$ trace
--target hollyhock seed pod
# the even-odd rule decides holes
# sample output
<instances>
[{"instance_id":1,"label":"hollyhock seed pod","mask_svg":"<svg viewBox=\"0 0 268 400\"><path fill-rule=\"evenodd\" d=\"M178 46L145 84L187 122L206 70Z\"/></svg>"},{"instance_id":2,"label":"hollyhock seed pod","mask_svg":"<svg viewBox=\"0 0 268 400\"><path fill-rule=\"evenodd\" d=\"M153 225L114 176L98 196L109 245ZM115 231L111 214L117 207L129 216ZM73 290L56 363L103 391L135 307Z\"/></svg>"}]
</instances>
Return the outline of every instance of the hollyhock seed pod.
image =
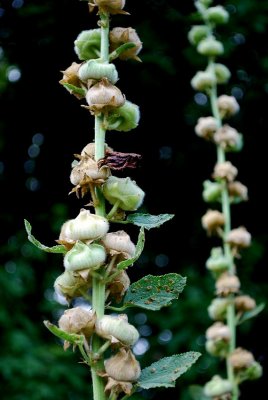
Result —
<instances>
[{"instance_id":1,"label":"hollyhock seed pod","mask_svg":"<svg viewBox=\"0 0 268 400\"><path fill-rule=\"evenodd\" d=\"M228 275L227 273L223 273L216 282L216 287L217 295L224 296L229 296L230 294L234 294L239 292L240 286L240 281L238 277L234 275Z\"/></svg>"},{"instance_id":2,"label":"hollyhock seed pod","mask_svg":"<svg viewBox=\"0 0 268 400\"><path fill-rule=\"evenodd\" d=\"M100 79L106 78L113 84L115 84L118 80L118 73L114 64L103 63L103 62L91 59L92 60L89 60L85 63L80 66L78 73L78 75L81 81L86 82L89 80L102 80Z\"/></svg>"},{"instance_id":3,"label":"hollyhock seed pod","mask_svg":"<svg viewBox=\"0 0 268 400\"><path fill-rule=\"evenodd\" d=\"M231 73L229 69L224 65L220 63L215 63L214 68L215 73L216 77L217 84L226 84L229 80L231 76Z\"/></svg>"},{"instance_id":4,"label":"hollyhock seed pod","mask_svg":"<svg viewBox=\"0 0 268 400\"><path fill-rule=\"evenodd\" d=\"M232 385L230 381L223 379L219 376L215 376L210 380L212 381L207 382L205 386L204 387L204 394L210 398L214 399L219 399L221 400L224 395L233 393L232 392ZM227 400L226 396L225 399Z\"/></svg>"},{"instance_id":5,"label":"hollyhock seed pod","mask_svg":"<svg viewBox=\"0 0 268 400\"><path fill-rule=\"evenodd\" d=\"M241 134L239 134L237 130L233 128L226 124L217 130L213 138L215 143L220 146L227 152L227 151L231 151L236 152L241 150L243 146L243 138Z\"/></svg>"},{"instance_id":6,"label":"hollyhock seed pod","mask_svg":"<svg viewBox=\"0 0 268 400\"><path fill-rule=\"evenodd\" d=\"M96 59L96 58L100 57L101 34L101 30L99 29L92 29L94 30L90 30L82 31L78 36L74 43L75 45L75 51L79 59L82 60Z\"/></svg>"},{"instance_id":7,"label":"hollyhock seed pod","mask_svg":"<svg viewBox=\"0 0 268 400\"><path fill-rule=\"evenodd\" d=\"M140 52L142 48L142 43L135 29L131 28L123 28L119 27L112 29L110 33L110 48L112 52L122 45L126 43L132 43L136 46L123 52L119 55L120 60L125 60L130 59L141 60L137 57Z\"/></svg>"},{"instance_id":8,"label":"hollyhock seed pod","mask_svg":"<svg viewBox=\"0 0 268 400\"><path fill-rule=\"evenodd\" d=\"M103 265L106 259L106 253L104 247L100 246L101 245L95 244L87 245L81 242L77 241L73 248L68 252L66 254L64 258L64 266L67 271L77 271L87 269L96 269Z\"/></svg>"},{"instance_id":9,"label":"hollyhock seed pod","mask_svg":"<svg viewBox=\"0 0 268 400\"><path fill-rule=\"evenodd\" d=\"M208 340L212 340L216 341L219 340L223 340L227 342L229 342L229 341L231 337L231 333L229 327L221 322L215 322L212 326L207 329L206 333L206 337Z\"/></svg>"},{"instance_id":10,"label":"hollyhock seed pod","mask_svg":"<svg viewBox=\"0 0 268 400\"><path fill-rule=\"evenodd\" d=\"M215 37L208 37L199 42L199 43L197 47L197 51L201 54L209 57L212 56L218 56L224 53L224 48L222 43L214 38Z\"/></svg>"},{"instance_id":11,"label":"hollyhock seed pod","mask_svg":"<svg viewBox=\"0 0 268 400\"><path fill-rule=\"evenodd\" d=\"M126 272L124 271L123 271L115 277L108 285L107 289L108 289L110 294L109 295L114 298L117 303L120 303L124 295L128 289L131 283L129 278ZM112 271L112 273L114 272L116 271Z\"/></svg>"},{"instance_id":12,"label":"hollyhock seed pod","mask_svg":"<svg viewBox=\"0 0 268 400\"><path fill-rule=\"evenodd\" d=\"M108 232L109 228L109 224L106 218L99 216L95 214L91 214L89 210L81 209L79 215L74 219L67 221L62 227L60 236L60 240L64 240L67 239L84 241L85 240L95 240L104 236Z\"/></svg>"},{"instance_id":13,"label":"hollyhock seed pod","mask_svg":"<svg viewBox=\"0 0 268 400\"><path fill-rule=\"evenodd\" d=\"M55 281L54 286L55 292L63 296L68 300L76 297L80 297L81 296L81 292L85 292L90 288L91 284L91 282L87 281L80 276L78 275L73 274L75 273L68 271L66 271L58 277Z\"/></svg>"},{"instance_id":14,"label":"hollyhock seed pod","mask_svg":"<svg viewBox=\"0 0 268 400\"><path fill-rule=\"evenodd\" d=\"M230 301L228 299L222 298L214 298L208 308L208 313L211 319L218 321L219 320L224 320L226 317L228 305L230 304Z\"/></svg>"},{"instance_id":15,"label":"hollyhock seed pod","mask_svg":"<svg viewBox=\"0 0 268 400\"><path fill-rule=\"evenodd\" d=\"M125 211L134 211L138 209L141 205L143 201L145 194L138 186L135 181L133 181L129 178L118 178L111 175L103 185L103 192L104 196L109 203L113 205L118 203L120 208Z\"/></svg>"},{"instance_id":16,"label":"hollyhock seed pod","mask_svg":"<svg viewBox=\"0 0 268 400\"><path fill-rule=\"evenodd\" d=\"M98 167L98 163L96 161L89 157L85 157L80 160L80 161L76 163L72 169L70 176L70 180L73 185L78 185L86 179L88 178L91 181L99 181L97 180L103 181L109 177L110 176L110 172L109 168L105 167L101 167L101 168Z\"/></svg>"},{"instance_id":17,"label":"hollyhock seed pod","mask_svg":"<svg viewBox=\"0 0 268 400\"><path fill-rule=\"evenodd\" d=\"M208 259L206 263L206 268L215 273L221 273L227 271L229 268L230 261L223 253L222 248L218 247L216 248L212 248L210 257Z\"/></svg>"},{"instance_id":18,"label":"hollyhock seed pod","mask_svg":"<svg viewBox=\"0 0 268 400\"><path fill-rule=\"evenodd\" d=\"M71 309L66 310L59 320L59 328L65 331L65 332L79 334L83 334L87 337L90 337L94 331L94 327L96 319L95 315L92 311L88 311L81 307L76 307Z\"/></svg>"},{"instance_id":19,"label":"hollyhock seed pod","mask_svg":"<svg viewBox=\"0 0 268 400\"><path fill-rule=\"evenodd\" d=\"M207 26L203 25L196 25L192 27L188 34L188 38L191 44L192 44L195 46L197 46L201 40L205 39L209 34L209 29Z\"/></svg>"},{"instance_id":20,"label":"hollyhock seed pod","mask_svg":"<svg viewBox=\"0 0 268 400\"><path fill-rule=\"evenodd\" d=\"M263 371L263 369L260 363L255 361L246 369L245 373L244 371L243 371L245 374L247 378L247 379L251 380L260 379L258 378L262 377Z\"/></svg>"},{"instance_id":21,"label":"hollyhock seed pod","mask_svg":"<svg viewBox=\"0 0 268 400\"><path fill-rule=\"evenodd\" d=\"M238 171L237 169L231 162L227 161L222 163L217 163L214 169L213 177L217 180L219 179L220 180L224 179L225 180L228 182L233 182L236 177L238 173Z\"/></svg>"},{"instance_id":22,"label":"hollyhock seed pod","mask_svg":"<svg viewBox=\"0 0 268 400\"><path fill-rule=\"evenodd\" d=\"M99 7L100 12L108 12L112 14L115 14L122 13L122 11L125 5L125 0L92 0L95 5Z\"/></svg>"},{"instance_id":23,"label":"hollyhock seed pod","mask_svg":"<svg viewBox=\"0 0 268 400\"><path fill-rule=\"evenodd\" d=\"M224 7L220 6L211 7L206 10L206 18L207 18L209 22L216 24L224 24L228 22L229 18L229 14Z\"/></svg>"},{"instance_id":24,"label":"hollyhock seed pod","mask_svg":"<svg viewBox=\"0 0 268 400\"><path fill-rule=\"evenodd\" d=\"M194 89L200 91L206 91L210 89L216 82L215 76L211 72L205 71L198 71L191 81L191 85L193 88Z\"/></svg>"},{"instance_id":25,"label":"hollyhock seed pod","mask_svg":"<svg viewBox=\"0 0 268 400\"><path fill-rule=\"evenodd\" d=\"M127 315L111 316L106 315L96 321L96 332L100 337L111 340L113 342L120 342L128 346L131 346L135 344L139 337L139 333L135 327L127 322Z\"/></svg>"},{"instance_id":26,"label":"hollyhock seed pod","mask_svg":"<svg viewBox=\"0 0 268 400\"><path fill-rule=\"evenodd\" d=\"M248 188L240 182L238 181L233 181L235 182L230 182L228 185L228 190L230 198L232 202L237 203L241 201L247 201L248 199Z\"/></svg>"},{"instance_id":27,"label":"hollyhock seed pod","mask_svg":"<svg viewBox=\"0 0 268 400\"><path fill-rule=\"evenodd\" d=\"M244 312L254 310L252 309L256 308L256 300L247 295L240 295L242 296L237 296L235 299L235 307L238 312Z\"/></svg>"},{"instance_id":28,"label":"hollyhock seed pod","mask_svg":"<svg viewBox=\"0 0 268 400\"><path fill-rule=\"evenodd\" d=\"M108 252L113 255L115 254L119 254L123 255L123 258L128 259L133 257L135 253L136 248L134 244L131 240L129 235L124 231L119 231L115 232L107 233L102 239L102 243Z\"/></svg>"},{"instance_id":29,"label":"hollyhock seed pod","mask_svg":"<svg viewBox=\"0 0 268 400\"><path fill-rule=\"evenodd\" d=\"M221 199L221 196L223 188L222 184L217 182L213 182L209 180L206 180L203 184L203 190L202 197L203 195L203 200L208 203L217 202Z\"/></svg>"},{"instance_id":30,"label":"hollyhock seed pod","mask_svg":"<svg viewBox=\"0 0 268 400\"><path fill-rule=\"evenodd\" d=\"M240 107L235 97L234 96L222 95L218 97L217 102L217 103L221 117L224 118L229 118L239 112L240 108Z\"/></svg>"},{"instance_id":31,"label":"hollyhock seed pod","mask_svg":"<svg viewBox=\"0 0 268 400\"><path fill-rule=\"evenodd\" d=\"M232 247L240 249L241 248L246 248L250 246L251 244L251 234L247 231L245 227L239 227L239 228L231 230L228 235L226 240L231 246Z\"/></svg>"},{"instance_id":32,"label":"hollyhock seed pod","mask_svg":"<svg viewBox=\"0 0 268 400\"><path fill-rule=\"evenodd\" d=\"M105 361L105 369L107 374L113 379L118 381L129 382L136 382L141 374L141 370L139 362L136 359L132 352L128 349L121 348L118 353L114 356Z\"/></svg>"},{"instance_id":33,"label":"hollyhock seed pod","mask_svg":"<svg viewBox=\"0 0 268 400\"><path fill-rule=\"evenodd\" d=\"M208 210L204 216L202 218L202 224L203 228L207 231L209 235L213 234L218 232L220 228L224 226L225 220L224 215L220 212L216 210Z\"/></svg>"},{"instance_id":34,"label":"hollyhock seed pod","mask_svg":"<svg viewBox=\"0 0 268 400\"><path fill-rule=\"evenodd\" d=\"M100 82L91 87L88 91L86 97L87 102L91 111L97 113L102 112L106 112L115 108L122 106L125 102L125 98L119 89L115 86L110 83L107 78L103 78Z\"/></svg>"},{"instance_id":35,"label":"hollyhock seed pod","mask_svg":"<svg viewBox=\"0 0 268 400\"><path fill-rule=\"evenodd\" d=\"M105 120L107 130L113 130L127 132L137 127L139 123L140 119L140 111L138 106L134 104L127 100L124 105L120 107L109 113L109 115Z\"/></svg>"},{"instance_id":36,"label":"hollyhock seed pod","mask_svg":"<svg viewBox=\"0 0 268 400\"><path fill-rule=\"evenodd\" d=\"M255 360L253 354L250 352L246 350L241 348L238 348L233 351L229 357L229 360L234 369L237 370L245 369L249 367L253 364Z\"/></svg>"},{"instance_id":37,"label":"hollyhock seed pod","mask_svg":"<svg viewBox=\"0 0 268 400\"><path fill-rule=\"evenodd\" d=\"M198 136L203 138L207 140L211 140L213 137L218 128L218 124L216 118L212 117L200 117L198 120L198 122L195 128L195 131Z\"/></svg>"}]
</instances>

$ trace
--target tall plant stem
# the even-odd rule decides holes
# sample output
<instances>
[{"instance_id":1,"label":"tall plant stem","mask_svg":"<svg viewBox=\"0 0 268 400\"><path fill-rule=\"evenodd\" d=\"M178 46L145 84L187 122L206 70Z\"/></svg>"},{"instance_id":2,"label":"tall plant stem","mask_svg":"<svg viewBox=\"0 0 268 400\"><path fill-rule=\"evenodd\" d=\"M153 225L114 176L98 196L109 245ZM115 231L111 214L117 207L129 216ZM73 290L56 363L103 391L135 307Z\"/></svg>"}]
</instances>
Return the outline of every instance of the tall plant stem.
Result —
<instances>
[{"instance_id":1,"label":"tall plant stem","mask_svg":"<svg viewBox=\"0 0 268 400\"><path fill-rule=\"evenodd\" d=\"M227 312L227 324L231 332L231 336L229 348L226 360L227 373L228 379L232 384L233 390L232 396L232 400L237 400L239 395L238 388L233 368L229 360L229 355L235 350L236 346L236 331L235 308L234 303L235 302L231 301L228 307ZM225 255L229 261L229 274L235 275L235 267L233 257L230 246L227 242L226 239L231 229L231 208L230 199L226 182L223 182L223 187L221 199L222 207L222 212L224 216L225 221L223 239L223 247ZM217 85L215 84L212 88L210 92L210 99L212 111L214 117L217 121L218 127L222 127L222 121L217 103ZM217 162L222 163L226 161L225 151L218 144L217 149ZM214 60L210 58L209 63L209 67L211 71L215 74L215 67Z\"/></svg>"},{"instance_id":2,"label":"tall plant stem","mask_svg":"<svg viewBox=\"0 0 268 400\"><path fill-rule=\"evenodd\" d=\"M101 318L104 314L105 304L105 283L101 280L97 278L93 278L92 289L92 307L96 314L97 318ZM103 126L103 115L99 115L95 117L95 160L97 161L105 156L105 136L106 132ZM104 390L104 380L98 375L98 371L103 370L103 361L99 360L92 368L93 394L94 400L106 400L106 396ZM109 62L109 14L100 14L101 19L100 23L101 29L101 57L103 62ZM105 205L105 201L100 189L96 188L96 195L97 202L95 209L96 214L102 216L106 216ZM104 342L95 334L92 341L92 349L94 353L98 353Z\"/></svg>"}]
</instances>

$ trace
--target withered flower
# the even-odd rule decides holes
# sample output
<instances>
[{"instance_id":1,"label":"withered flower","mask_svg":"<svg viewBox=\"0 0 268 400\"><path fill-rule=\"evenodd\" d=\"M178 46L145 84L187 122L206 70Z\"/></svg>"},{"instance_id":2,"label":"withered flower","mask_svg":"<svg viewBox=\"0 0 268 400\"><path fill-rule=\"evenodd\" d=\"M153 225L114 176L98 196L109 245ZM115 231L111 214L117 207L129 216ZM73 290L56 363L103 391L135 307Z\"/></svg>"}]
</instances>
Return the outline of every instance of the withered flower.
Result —
<instances>
[{"instance_id":1,"label":"withered flower","mask_svg":"<svg viewBox=\"0 0 268 400\"><path fill-rule=\"evenodd\" d=\"M121 171L127 168L129 168L133 169L137 167L137 163L142 159L141 155L134 153L125 153L113 151L108 151L106 152L106 156L98 161L98 166L100 167L105 166L113 170L116 170Z\"/></svg>"}]
</instances>

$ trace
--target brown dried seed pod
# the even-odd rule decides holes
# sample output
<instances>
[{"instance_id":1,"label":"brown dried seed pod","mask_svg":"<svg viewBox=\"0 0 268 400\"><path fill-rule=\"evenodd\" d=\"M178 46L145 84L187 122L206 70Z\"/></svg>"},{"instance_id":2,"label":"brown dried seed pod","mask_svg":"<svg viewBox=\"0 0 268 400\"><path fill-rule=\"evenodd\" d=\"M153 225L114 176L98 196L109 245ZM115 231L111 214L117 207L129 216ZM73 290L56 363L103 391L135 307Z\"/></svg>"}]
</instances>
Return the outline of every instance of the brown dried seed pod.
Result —
<instances>
[{"instance_id":1,"label":"brown dried seed pod","mask_svg":"<svg viewBox=\"0 0 268 400\"><path fill-rule=\"evenodd\" d=\"M112 255L113 255L117 254L123 256L120 258L127 259L131 258L135 255L136 248L134 244L131 240L129 235L124 231L119 231L115 232L112 232L108 233L102 238L102 242L105 247L110 253Z\"/></svg>"},{"instance_id":2,"label":"brown dried seed pod","mask_svg":"<svg viewBox=\"0 0 268 400\"><path fill-rule=\"evenodd\" d=\"M213 234L218 233L221 227L224 226L225 220L224 215L220 212L216 210L208 210L204 216L202 218L202 224L203 228L207 231L209 235Z\"/></svg>"},{"instance_id":3,"label":"brown dried seed pod","mask_svg":"<svg viewBox=\"0 0 268 400\"><path fill-rule=\"evenodd\" d=\"M128 289L131 283L129 278L126 272L122 271L119 275L116 276L112 282L108 285L107 289L109 290L110 294L115 300L118 304L121 301L124 295ZM114 270L110 273L112 274L117 271Z\"/></svg>"},{"instance_id":4,"label":"brown dried seed pod","mask_svg":"<svg viewBox=\"0 0 268 400\"><path fill-rule=\"evenodd\" d=\"M239 228L231 230L228 235L226 239L226 240L232 247L237 249L246 248L250 246L251 244L251 234L247 231L245 227L239 227Z\"/></svg>"},{"instance_id":5,"label":"brown dried seed pod","mask_svg":"<svg viewBox=\"0 0 268 400\"><path fill-rule=\"evenodd\" d=\"M227 161L222 163L217 163L214 169L213 178L217 180L221 180L223 179L227 181L228 182L233 182L236 177L238 173L238 171L237 169L231 162Z\"/></svg>"},{"instance_id":6,"label":"brown dried seed pod","mask_svg":"<svg viewBox=\"0 0 268 400\"><path fill-rule=\"evenodd\" d=\"M238 370L241 369L245 369L249 367L253 364L255 360L253 354L250 352L246 350L241 348L236 348L229 357L229 360L234 369Z\"/></svg>"},{"instance_id":7,"label":"brown dried seed pod","mask_svg":"<svg viewBox=\"0 0 268 400\"><path fill-rule=\"evenodd\" d=\"M256 308L256 300L251 297L247 295L240 295L242 296L237 296L235 299L235 306L237 311L245 312L246 311L250 311Z\"/></svg>"},{"instance_id":8,"label":"brown dried seed pod","mask_svg":"<svg viewBox=\"0 0 268 400\"><path fill-rule=\"evenodd\" d=\"M229 196L235 200L236 199L240 199L243 201L247 201L248 199L248 188L240 182L238 181L233 181L235 182L231 182L228 184L228 188Z\"/></svg>"},{"instance_id":9,"label":"brown dried seed pod","mask_svg":"<svg viewBox=\"0 0 268 400\"><path fill-rule=\"evenodd\" d=\"M133 354L129 349L121 348L118 353L114 356L105 361L105 368L106 372L109 376L115 380L119 381L130 382L136 382L139 377L141 372L140 365Z\"/></svg>"},{"instance_id":10,"label":"brown dried seed pod","mask_svg":"<svg viewBox=\"0 0 268 400\"><path fill-rule=\"evenodd\" d=\"M98 114L101 112L107 112L112 109L117 108L121 106L125 103L125 97L117 87L113 85L104 77L100 82L91 87L88 91L86 97L87 102L89 106L88 108L92 111L93 114Z\"/></svg>"},{"instance_id":11,"label":"brown dried seed pod","mask_svg":"<svg viewBox=\"0 0 268 400\"><path fill-rule=\"evenodd\" d=\"M66 310L59 320L59 328L69 333L83 334L87 337L93 335L96 318L95 314L91 311L86 310L81 307L76 307L71 309Z\"/></svg>"},{"instance_id":12,"label":"brown dried seed pod","mask_svg":"<svg viewBox=\"0 0 268 400\"><path fill-rule=\"evenodd\" d=\"M240 282L239 278L235 275L230 275L227 273L223 273L216 282L216 289L217 295L223 296L227 296L234 293L238 293L240 288Z\"/></svg>"},{"instance_id":13,"label":"brown dried seed pod","mask_svg":"<svg viewBox=\"0 0 268 400\"><path fill-rule=\"evenodd\" d=\"M135 47L132 48L123 52L119 55L120 60L135 59L139 61L140 61L139 57L137 57L142 48L142 43L135 29L131 28L125 28L117 27L113 29L112 29L110 33L110 47L112 52L122 45L126 43L130 43L130 42L135 44Z\"/></svg>"},{"instance_id":14,"label":"brown dried seed pod","mask_svg":"<svg viewBox=\"0 0 268 400\"><path fill-rule=\"evenodd\" d=\"M241 144L241 136L238 132L237 130L226 124L217 130L213 137L214 141L216 144L221 146L224 150L240 148Z\"/></svg>"}]
</instances>

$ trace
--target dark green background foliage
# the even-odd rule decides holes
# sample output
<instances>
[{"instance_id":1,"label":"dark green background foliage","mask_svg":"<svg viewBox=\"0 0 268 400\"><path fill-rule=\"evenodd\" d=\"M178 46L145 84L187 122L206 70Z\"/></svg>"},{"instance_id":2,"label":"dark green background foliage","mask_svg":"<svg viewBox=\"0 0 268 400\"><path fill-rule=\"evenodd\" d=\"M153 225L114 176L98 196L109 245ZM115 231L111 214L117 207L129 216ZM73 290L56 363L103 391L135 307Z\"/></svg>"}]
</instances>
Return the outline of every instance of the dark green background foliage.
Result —
<instances>
[{"instance_id":1,"label":"dark green background foliage","mask_svg":"<svg viewBox=\"0 0 268 400\"><path fill-rule=\"evenodd\" d=\"M69 350L65 354L60 345L42 325L44 319L56 320L64 308L53 299L53 281L63 270L61 256L42 254L27 242L23 226L24 216L32 222L34 232L42 242L52 245L64 220L76 215L85 202L76 200L74 196L68 196L71 186L68 179L72 159L93 136L93 120L57 82L61 77L60 71L76 60L73 50L73 41L81 30L95 27L96 17L87 15L86 4L75 0L49 0L41 2L30 0L0 1L0 39L2 48L0 61L1 119L0 125L1 215L1 250L0 289L1 295L0 318L1 329L0 366L2 385L1 398L13 400L69 399L74 400L90 399L90 373ZM204 351L204 332L209 323L206 308L213 294L213 281L203 266L214 240L208 240L200 225L200 216L207 210L201 199L202 181L208 178L215 162L215 149L195 136L193 131L196 118L208 113L208 105L197 105L189 82L197 68L203 68L203 61L187 43L187 31L195 19L193 1L152 0L128 1L129 17L114 17L113 26L135 26L144 42L143 64L119 63L120 87L130 100L141 106L142 118L139 128L128 134L109 133L108 140L111 146L120 151L138 152L143 155L142 166L132 174L147 194L143 211L176 213L176 218L160 229L147 233L146 251L138 263L129 271L133 282L144 275L177 272L188 277L188 286L176 304L159 312L132 312L131 321L138 325L145 344L150 343L150 350L138 358L144 367L161 357L189 350ZM254 236L253 246L245 252L238 268L243 284L243 290L256 298L258 302L265 300L268 285L266 280L268 232L266 181L267 159L268 50L267 45L268 1L230 0L226 2L231 15L231 23L218 31L227 49L225 60L234 74L226 91L237 95L243 111L235 118L235 124L245 136L245 147L242 153L231 158L240 167L240 180L249 186L250 202L234 207L234 227L244 223ZM239 335L239 344L252 350L258 360L268 367L266 329L268 318L266 309L259 318L242 326ZM193 383L203 384L216 370L216 361L205 355L189 373L181 378L176 388L165 394L175 399L188 399L187 386ZM258 382L244 385L241 400L252 399L255 393L265 391L264 378ZM134 397L161 399L164 393L151 391ZM19 68L22 76L17 82L10 82L16 75L15 66ZM127 227L135 239L137 230Z\"/></svg>"}]
</instances>

